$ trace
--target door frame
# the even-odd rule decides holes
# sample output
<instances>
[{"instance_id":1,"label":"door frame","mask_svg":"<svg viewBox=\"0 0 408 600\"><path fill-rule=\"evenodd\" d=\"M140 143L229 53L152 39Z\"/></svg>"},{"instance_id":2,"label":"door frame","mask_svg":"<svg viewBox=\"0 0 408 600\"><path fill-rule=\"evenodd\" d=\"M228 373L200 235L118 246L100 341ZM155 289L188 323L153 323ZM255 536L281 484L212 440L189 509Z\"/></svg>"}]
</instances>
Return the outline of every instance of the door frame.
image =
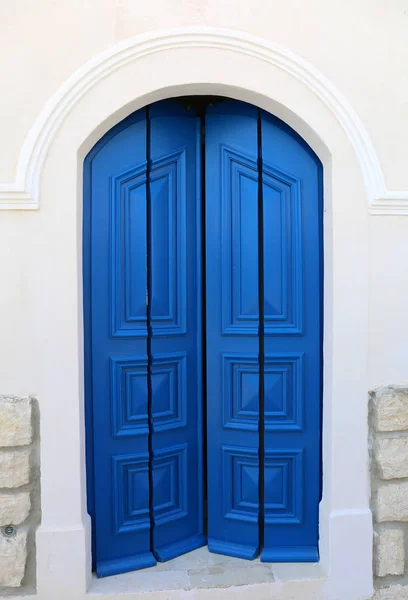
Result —
<instances>
[{"instance_id":1,"label":"door frame","mask_svg":"<svg viewBox=\"0 0 408 600\"><path fill-rule=\"evenodd\" d=\"M372 524L369 499L367 432L368 266L368 190L363 186L368 166L362 154L355 153L359 122L344 116L350 108L332 84L301 59L258 38L228 31L222 38L201 30L186 31L156 33L155 41L162 40L160 49L153 43L149 51L146 35L137 36L130 45L119 44L78 72L65 93L68 108L61 123L52 131L52 141L43 165L40 195L39 235L48 241L38 251L42 285L38 287L33 319L41 335L42 368L38 393L41 413L41 485L42 523L36 535L38 596L45 599L57 596L62 581L70 581L72 598L86 598L91 581L90 521L86 511L83 326L82 313L82 173L84 156L111 127L137 109L160 99L189 94L223 95L248 102L276 115L300 134L322 160L324 172L324 283L323 498L320 507L320 564L289 570L282 566L280 579L307 578L325 598L335 589L337 597L352 600L370 596L372 589ZM75 94L69 91L88 76L88 85ZM94 78L101 64L107 65L104 77ZM291 584L279 582L282 599ZM250 598L254 591L248 585L241 598ZM210 598L214 591L204 590L201 597ZM222 595L232 598L234 592L227 588ZM178 591L166 593L169 598L177 598Z\"/></svg>"}]
</instances>

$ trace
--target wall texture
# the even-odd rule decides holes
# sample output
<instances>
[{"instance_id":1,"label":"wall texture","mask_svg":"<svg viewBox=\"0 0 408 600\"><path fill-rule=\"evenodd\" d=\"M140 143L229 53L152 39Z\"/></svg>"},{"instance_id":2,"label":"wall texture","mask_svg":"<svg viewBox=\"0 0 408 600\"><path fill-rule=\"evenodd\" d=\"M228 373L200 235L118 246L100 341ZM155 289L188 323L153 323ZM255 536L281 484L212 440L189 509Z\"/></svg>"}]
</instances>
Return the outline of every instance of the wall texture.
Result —
<instances>
[{"instance_id":1,"label":"wall texture","mask_svg":"<svg viewBox=\"0 0 408 600\"><path fill-rule=\"evenodd\" d=\"M27 592L32 591L35 584L35 550L34 531L40 519L39 497L39 450L38 427L38 408L35 398L20 396L0 396L0 576L0 595L6 595L13 588L21 587Z\"/></svg>"},{"instance_id":2,"label":"wall texture","mask_svg":"<svg viewBox=\"0 0 408 600\"><path fill-rule=\"evenodd\" d=\"M406 140L408 136L407 103L408 91L406 30L408 25L408 9L406 0L396 0L391 3L360 0L357 5L353 0L315 0L305 3L294 0L284 2L260 0L231 2L227 0L150 0L74 0L70 2L50 0L9 2L0 2L0 80L7 83L0 97L0 182L14 181L20 149L36 118L50 97L72 73L95 55L132 36L160 28L201 25L239 29L282 45L310 62L334 83L347 98L366 127L375 147L389 189L408 189L408 171L406 167ZM401 257L408 255L408 237L406 233L406 217L374 217L370 218L370 253L368 266L370 277L370 335L368 389L392 383L405 384L408 380L404 358L408 350L408 337L403 333L408 327L408 313L404 304L408 293L408 275ZM9 341L7 348L0 346L0 374L4 389L19 393L38 392L42 384L37 362L38 337L33 330L31 298L37 285L26 254L32 254L31 262L39 260L33 237L39 225L39 216L3 213L0 223L0 255L5 257L0 269L0 280L7 280L0 301L0 329Z\"/></svg>"},{"instance_id":3,"label":"wall texture","mask_svg":"<svg viewBox=\"0 0 408 600\"><path fill-rule=\"evenodd\" d=\"M370 435L373 515L375 524L374 537L374 560L373 569L376 591L375 600L408 600L408 387L388 386L374 390L370 395ZM20 396L0 396L0 581L0 596L8 596L15 587L33 593L35 582L35 551L34 532L40 518L39 471L38 407L35 398Z\"/></svg>"},{"instance_id":4,"label":"wall texture","mask_svg":"<svg viewBox=\"0 0 408 600\"><path fill-rule=\"evenodd\" d=\"M40 600L83 600L91 587L89 521L86 516L83 399L81 228L81 162L83 155L127 107L159 85L168 90L200 77L207 86L203 93L211 93L212 82L226 83L230 96L238 89L251 90L253 100L268 109L269 98L308 126L329 151L325 165L328 188L335 192L325 197L326 256L325 361L325 506L322 514L328 534L323 551L336 565L331 589L327 592L325 580L309 581L309 592L298 595L278 581L278 598L362 600L371 584L371 516L368 506L367 390L380 386L407 385L408 323L407 216L370 216L356 156L338 120L301 80L289 77L285 70L231 50L187 48L149 55L112 73L71 106L46 155L39 211L2 211L0 221L0 332L0 391L21 395L0 401L0 526L17 526L0 534L0 595L34 588L34 527L40 521L37 410L41 410L42 524L37 533L37 587ZM177 27L226 27L265 39L268 44L281 46L308 63L342 93L366 129L379 160L388 190L408 190L406 162L408 76L407 1L300 0L149 0L21 0L0 2L0 76L4 85L0 99L0 183L14 181L20 151L36 119L54 93L86 62L139 34ZM372 394L373 504L376 517L375 560L378 599L408 598L407 512L406 487L406 392L401 388L379 388ZM394 422L386 427L392 411Z\"/></svg>"},{"instance_id":5,"label":"wall texture","mask_svg":"<svg viewBox=\"0 0 408 600\"><path fill-rule=\"evenodd\" d=\"M375 585L377 589L376 598L383 600L408 598L408 423L408 387L388 386L374 390L370 396L371 445L372 453L371 471L372 477L372 507L375 524L374 537L374 569Z\"/></svg>"},{"instance_id":6,"label":"wall texture","mask_svg":"<svg viewBox=\"0 0 408 600\"><path fill-rule=\"evenodd\" d=\"M374 538L374 560L373 569L376 591L375 600L408 600L408 387L388 386L374 390L370 395L370 434L373 518L375 523ZM33 592L35 583L35 553L34 532L40 518L39 469L38 407L35 398L20 396L0 396L0 581L0 596L8 596L13 588L21 588L26 592Z\"/></svg>"}]
</instances>

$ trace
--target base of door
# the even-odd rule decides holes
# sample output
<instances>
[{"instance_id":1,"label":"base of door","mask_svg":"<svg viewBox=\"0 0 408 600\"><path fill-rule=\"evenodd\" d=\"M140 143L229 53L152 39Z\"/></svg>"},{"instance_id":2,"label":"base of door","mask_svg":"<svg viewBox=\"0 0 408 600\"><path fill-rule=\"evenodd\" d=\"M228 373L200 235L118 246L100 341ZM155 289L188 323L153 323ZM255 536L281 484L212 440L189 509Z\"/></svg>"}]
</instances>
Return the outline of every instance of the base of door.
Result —
<instances>
[{"instance_id":1,"label":"base of door","mask_svg":"<svg viewBox=\"0 0 408 600\"><path fill-rule=\"evenodd\" d=\"M165 562L172 559L191 551L201 547L207 545L207 539L202 535L198 534L191 537L169 545L163 547L158 549L154 551L155 556L159 562Z\"/></svg>"},{"instance_id":2,"label":"base of door","mask_svg":"<svg viewBox=\"0 0 408 600\"><path fill-rule=\"evenodd\" d=\"M158 563L152 553L148 552L149 553L140 554L117 559L102 561L97 561L96 566L96 573L98 578L100 578L120 574L153 566Z\"/></svg>"},{"instance_id":3,"label":"base of door","mask_svg":"<svg viewBox=\"0 0 408 600\"><path fill-rule=\"evenodd\" d=\"M263 562L283 563L310 562L315 563L319 561L318 546L303 546L283 547L279 546L271 548L264 548L261 554L260 560Z\"/></svg>"},{"instance_id":4,"label":"base of door","mask_svg":"<svg viewBox=\"0 0 408 600\"><path fill-rule=\"evenodd\" d=\"M208 541L208 548L210 552L223 555L252 560L258 555L259 551L258 546L252 546L233 543L220 540L216 540L209 538Z\"/></svg>"}]
</instances>

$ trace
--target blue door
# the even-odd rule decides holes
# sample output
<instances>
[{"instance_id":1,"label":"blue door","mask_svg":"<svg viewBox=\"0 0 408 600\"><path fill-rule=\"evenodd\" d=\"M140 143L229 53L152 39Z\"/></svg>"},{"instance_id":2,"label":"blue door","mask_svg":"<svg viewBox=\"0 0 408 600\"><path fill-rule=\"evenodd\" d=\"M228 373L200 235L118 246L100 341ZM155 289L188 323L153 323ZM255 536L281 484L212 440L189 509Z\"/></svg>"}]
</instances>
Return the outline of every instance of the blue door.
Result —
<instances>
[{"instance_id":1,"label":"blue door","mask_svg":"<svg viewBox=\"0 0 408 600\"><path fill-rule=\"evenodd\" d=\"M322 222L321 191L321 167L317 158L298 135L272 116L261 113L262 206L263 276L261 311L263 326L263 336L261 369L263 380L263 407L260 426L263 431L263 546L261 560L271 562L316 562L318 558L318 509L320 496L321 362L321 226Z\"/></svg>"},{"instance_id":2,"label":"blue door","mask_svg":"<svg viewBox=\"0 0 408 600\"><path fill-rule=\"evenodd\" d=\"M148 140L151 170L148 200L149 214L148 281L150 337L149 354L151 365L151 430L153 551L158 561L168 560L207 543L203 533L203 462L201 320L201 205L200 148L201 124L194 111L175 106L170 103L160 103L150 107L148 118Z\"/></svg>"},{"instance_id":3,"label":"blue door","mask_svg":"<svg viewBox=\"0 0 408 600\"><path fill-rule=\"evenodd\" d=\"M320 490L321 308L321 166L315 155L295 133L278 120L252 106L240 102L201 98L157 103L130 116L104 136L86 158L84 174L84 307L88 509L93 523L93 561L98 577L150 566L207 544L212 552L251 559L260 554L263 561L314 561L318 559L318 507Z\"/></svg>"},{"instance_id":4,"label":"blue door","mask_svg":"<svg viewBox=\"0 0 408 600\"><path fill-rule=\"evenodd\" d=\"M86 355L88 367L86 392L92 395L92 421L89 402L87 426L93 428L93 449L88 442L88 466L93 454L94 492L89 487L92 478L88 476L88 500L94 503L90 510L93 519L94 547L97 575L102 576L153 565L156 561L151 548L149 465L148 362L147 344L148 334L146 303L147 276L146 251L146 119L142 113L137 113L118 126L101 141L88 157L84 180L90 194L85 206L84 223L90 239L90 259L83 272L89 277L88 304L85 314L86 331L90 340Z\"/></svg>"},{"instance_id":5,"label":"blue door","mask_svg":"<svg viewBox=\"0 0 408 600\"><path fill-rule=\"evenodd\" d=\"M99 577L153 565L158 560L166 560L207 543L203 533L203 468L201 322L201 236L200 121L193 112L161 103L134 115L107 134L87 158L86 184L90 198L85 214L85 224L91 237L89 262L90 300L85 316L91 341L88 347L88 394L92 394L92 413L88 410L88 428L93 431L93 446L88 443L89 485L90 512L93 518L95 567Z\"/></svg>"},{"instance_id":6,"label":"blue door","mask_svg":"<svg viewBox=\"0 0 408 600\"><path fill-rule=\"evenodd\" d=\"M227 102L208 108L206 116L206 226L207 386L208 466L208 543L211 551L249 559L254 558L259 551L259 312L258 257L258 139L257 124L258 110L254 107L236 102Z\"/></svg>"},{"instance_id":7,"label":"blue door","mask_svg":"<svg viewBox=\"0 0 408 600\"><path fill-rule=\"evenodd\" d=\"M320 495L321 301L321 167L317 158L300 138L279 120L251 106L236 101L209 106L206 113L206 238L207 372L208 471L208 544L211 551L252 559L261 551L261 561L318 561L318 508Z\"/></svg>"}]
</instances>

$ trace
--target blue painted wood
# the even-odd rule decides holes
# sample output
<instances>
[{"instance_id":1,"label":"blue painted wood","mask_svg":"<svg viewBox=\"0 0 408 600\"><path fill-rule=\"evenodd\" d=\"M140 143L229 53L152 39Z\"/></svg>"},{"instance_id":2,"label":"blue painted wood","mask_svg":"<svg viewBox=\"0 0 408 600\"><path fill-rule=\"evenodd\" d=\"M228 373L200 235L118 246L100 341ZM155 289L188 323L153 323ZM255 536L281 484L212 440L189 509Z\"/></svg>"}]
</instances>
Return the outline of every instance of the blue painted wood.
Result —
<instances>
[{"instance_id":1,"label":"blue painted wood","mask_svg":"<svg viewBox=\"0 0 408 600\"><path fill-rule=\"evenodd\" d=\"M229 100L206 108L206 206L207 456L203 458L201 259L201 125L195 111L167 101L149 107L150 141L147 145L145 110L134 114L105 135L89 154L84 164L84 306L88 508L93 524L93 562L99 577L145 567L174 557L205 544L203 471L207 460L209 550L248 559L256 557L262 537L265 541L260 560L278 562L318 560L318 506L320 494L322 300L322 172L320 162L304 142L280 121L262 112L263 279L258 282L258 163L257 108ZM260 444L259 393L260 332L264 331L264 444ZM259 506L259 460L263 466L264 512ZM146 188L146 147L150 149L150 194ZM266 319L259 323L259 301Z\"/></svg>"},{"instance_id":2,"label":"blue painted wood","mask_svg":"<svg viewBox=\"0 0 408 600\"><path fill-rule=\"evenodd\" d=\"M200 121L193 112L166 101L150 107L151 154L150 193L146 189L146 111L136 113L112 130L95 147L85 161L84 248L85 333L88 505L93 524L93 558L98 577L153 565L157 560L166 560L205 544L203 516L203 496L201 334L201 234ZM146 231L148 197L150 232ZM153 454L149 454L149 434ZM147 277L147 262L152 275Z\"/></svg>"},{"instance_id":3,"label":"blue painted wood","mask_svg":"<svg viewBox=\"0 0 408 600\"><path fill-rule=\"evenodd\" d=\"M92 561L92 571L96 571L96 548L94 530L95 532L95 488L94 483L93 410L92 387L92 361L91 296L91 191L91 168L92 160L100 147L98 142L84 160L83 187L83 311L84 333L84 383L85 405L86 447L86 475L87 509L91 519L92 535L91 543Z\"/></svg>"},{"instance_id":4,"label":"blue painted wood","mask_svg":"<svg viewBox=\"0 0 408 600\"><path fill-rule=\"evenodd\" d=\"M150 106L151 197L151 218L150 249L151 287L149 294L151 320L153 456L153 504L154 508L153 549L158 560L165 561L208 543L203 534L202 434L201 313L201 242L200 213L201 209L200 164L200 122L193 109L186 111L183 106L170 102L161 102Z\"/></svg>"},{"instance_id":5,"label":"blue painted wood","mask_svg":"<svg viewBox=\"0 0 408 600\"><path fill-rule=\"evenodd\" d=\"M259 371L258 238L257 145L257 109L239 102L225 102L208 108L206 116L206 227L207 387L208 467L208 542L210 551L245 558L253 558L258 554L259 540L259 500L258 467L259 436L258 432L259 410Z\"/></svg>"},{"instance_id":6,"label":"blue painted wood","mask_svg":"<svg viewBox=\"0 0 408 600\"><path fill-rule=\"evenodd\" d=\"M85 272L90 300L85 306L86 335L92 339L85 357L93 376L88 373L86 391L88 404L94 407L87 414L88 436L93 435L93 451L88 452L89 461L93 460L94 494L93 518L97 576L103 576L152 565L157 562L150 549L148 422L147 402L146 251L145 213L146 201L146 125L143 113L136 113L108 133L97 145L86 160L85 169L90 195L84 200L90 204L86 209L86 221L90 226L90 237L84 238L90 244L85 256L89 261L89 273ZM88 491L92 492L92 474Z\"/></svg>"},{"instance_id":7,"label":"blue painted wood","mask_svg":"<svg viewBox=\"0 0 408 600\"><path fill-rule=\"evenodd\" d=\"M275 546L263 549L261 556L261 562L278 562L282 563L285 562L289 563L300 562L311 562L315 563L319 561L319 554L317 545L315 544L312 546L292 546L288 545L284 546Z\"/></svg>"},{"instance_id":8,"label":"blue painted wood","mask_svg":"<svg viewBox=\"0 0 408 600\"><path fill-rule=\"evenodd\" d=\"M320 491L321 403L321 256L322 248L321 225L321 163L301 138L279 120L262 112L262 160L264 267L264 427L265 431L264 484L264 546L261 556L261 561L284 562L315 562L318 558L318 510Z\"/></svg>"}]
</instances>

